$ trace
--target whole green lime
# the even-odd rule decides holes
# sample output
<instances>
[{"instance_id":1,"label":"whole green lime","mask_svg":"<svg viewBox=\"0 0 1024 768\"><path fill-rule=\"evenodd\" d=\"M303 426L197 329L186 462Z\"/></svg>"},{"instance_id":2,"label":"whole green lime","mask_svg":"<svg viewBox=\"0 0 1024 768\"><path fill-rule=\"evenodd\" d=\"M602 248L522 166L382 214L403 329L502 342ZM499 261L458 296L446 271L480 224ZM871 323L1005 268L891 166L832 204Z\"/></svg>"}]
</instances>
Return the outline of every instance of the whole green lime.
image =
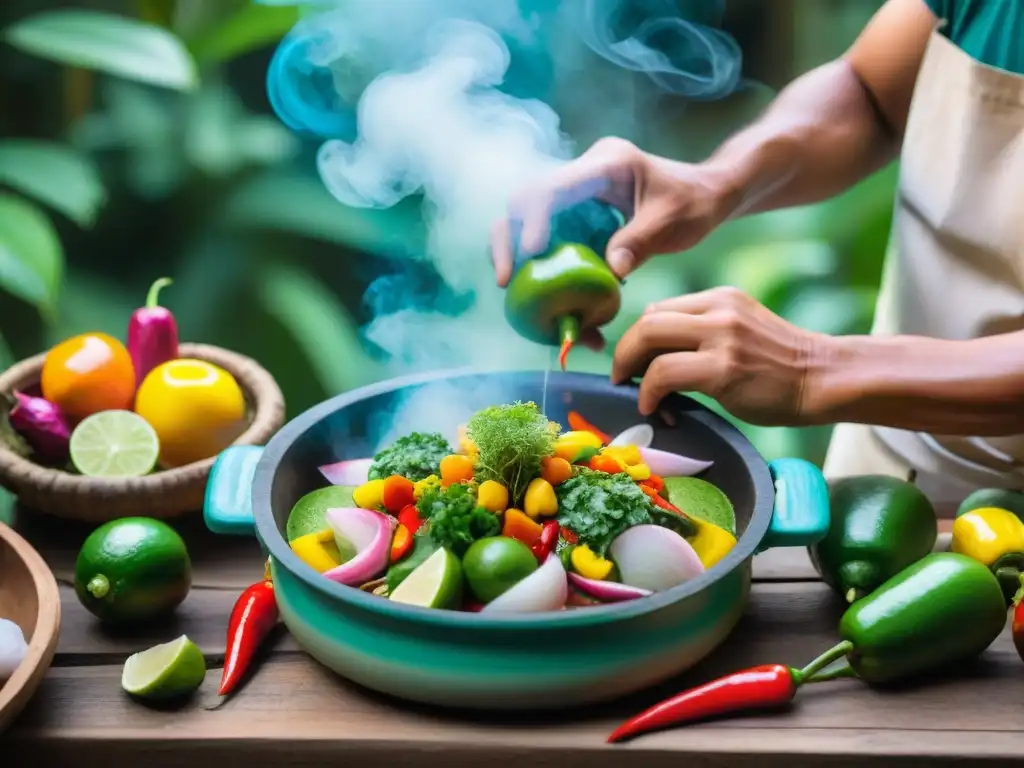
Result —
<instances>
[{"instance_id":1,"label":"whole green lime","mask_svg":"<svg viewBox=\"0 0 1024 768\"><path fill-rule=\"evenodd\" d=\"M536 558L527 545L516 539L504 536L494 536L480 539L471 544L463 557L462 566L465 579L470 589L477 599L485 603L495 599L539 567Z\"/></svg>"},{"instance_id":2,"label":"whole green lime","mask_svg":"<svg viewBox=\"0 0 1024 768\"><path fill-rule=\"evenodd\" d=\"M354 488L346 486L327 486L308 493L299 499L290 511L286 526L286 534L288 541L292 541L304 535L321 531L329 527L325 518L326 510L333 508L357 507L353 499Z\"/></svg>"},{"instance_id":3,"label":"whole green lime","mask_svg":"<svg viewBox=\"0 0 1024 768\"><path fill-rule=\"evenodd\" d=\"M159 520L142 517L130 517L107 522L92 532L81 547L75 566L75 593L84 607L104 622L119 624L142 622L171 613L187 596L192 582L191 562L185 543L175 530Z\"/></svg>"}]
</instances>

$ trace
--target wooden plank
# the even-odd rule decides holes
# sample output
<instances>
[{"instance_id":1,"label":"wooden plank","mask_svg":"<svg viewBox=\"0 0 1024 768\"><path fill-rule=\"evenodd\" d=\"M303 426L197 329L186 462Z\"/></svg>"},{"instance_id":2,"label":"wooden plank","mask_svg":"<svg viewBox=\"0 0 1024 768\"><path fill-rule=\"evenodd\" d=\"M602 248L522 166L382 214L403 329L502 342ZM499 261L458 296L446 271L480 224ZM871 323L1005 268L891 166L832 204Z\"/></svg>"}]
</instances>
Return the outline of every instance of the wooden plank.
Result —
<instances>
[{"instance_id":1,"label":"wooden plank","mask_svg":"<svg viewBox=\"0 0 1024 768\"><path fill-rule=\"evenodd\" d=\"M130 654L186 633L199 647L208 658L220 665L225 649L227 622L238 592L233 590L213 589L193 589L172 616L165 620L131 628L110 628L103 625L80 604L71 587L62 585L62 628L54 664L58 666L79 666L93 664L121 664ZM286 632L273 647L280 651L294 651L298 648Z\"/></svg>"},{"instance_id":2,"label":"wooden plank","mask_svg":"<svg viewBox=\"0 0 1024 768\"><path fill-rule=\"evenodd\" d=\"M128 699L119 688L120 666L53 668L33 701L5 737L5 756L59 759L87 742L109 759L114 754L139 757L161 740L169 741L156 751L216 747L208 754L223 757L229 747L238 758L269 761L268 755L293 755L312 764L332 753L386 756L402 765L427 765L438 760L437 750L469 750L464 757L504 765L528 751L532 761L555 765L570 756L585 757L591 765L611 765L623 757L602 743L605 736L621 719L680 689L742 667L773 661L799 666L836 642L835 626L843 607L822 583L755 584L745 616L729 639L696 670L657 688L615 704L573 712L531 716L450 713L393 701L350 685L301 654L276 655L262 666L236 697L212 711L218 674L211 672L198 695L178 711L149 709ZM828 765L810 758L831 755L837 760L868 755L1017 757L1024 746L1024 703L1019 696L1024 672L1007 630L979 660L932 684L877 691L855 681L838 681L804 689L789 713L738 718L650 735L624 748L643 765L667 765L668 755L686 753L688 760L715 757L715 765L767 765L764 755L801 755L808 759L780 764Z\"/></svg>"},{"instance_id":3,"label":"wooden plank","mask_svg":"<svg viewBox=\"0 0 1024 768\"><path fill-rule=\"evenodd\" d=\"M211 658L223 655L227 622L232 606L245 584L220 588L193 588L186 600L169 620L131 630L114 630L102 627L98 621L81 606L70 586L62 585L62 630L55 663L61 665L120 663L133 652L181 634L187 634ZM751 600L757 600L759 595L773 593L758 590L758 585L798 581L819 581L804 548L783 548L765 552L754 558L755 589ZM298 650L291 639L286 634L275 648L284 651ZM947 537L938 544L937 550L949 545ZM259 578L258 572L245 577ZM773 605L773 611L786 608Z\"/></svg>"},{"instance_id":4,"label":"wooden plank","mask_svg":"<svg viewBox=\"0 0 1024 768\"><path fill-rule=\"evenodd\" d=\"M200 513L168 522L182 535L188 546L193 565L193 582L196 587L219 587L239 590L261 577L265 559L255 538L214 535L206 529ZM60 520L18 507L14 528L37 549L50 566L58 580L73 584L75 560L83 542L96 526L72 521Z\"/></svg>"},{"instance_id":5,"label":"wooden plank","mask_svg":"<svg viewBox=\"0 0 1024 768\"><path fill-rule=\"evenodd\" d=\"M198 588L220 588L239 591L261 576L264 558L256 539L215 535L206 530L200 515L194 515L173 524L186 540L192 558L194 586ZM52 518L19 511L15 527L40 552L59 580L69 584L73 582L74 564L79 548L93 527L64 521L55 524ZM753 580L758 581L815 580L819 577L810 562L805 547L773 549L755 556L753 564ZM939 549L948 547L950 521L940 521L940 529L947 532L940 537Z\"/></svg>"}]
</instances>

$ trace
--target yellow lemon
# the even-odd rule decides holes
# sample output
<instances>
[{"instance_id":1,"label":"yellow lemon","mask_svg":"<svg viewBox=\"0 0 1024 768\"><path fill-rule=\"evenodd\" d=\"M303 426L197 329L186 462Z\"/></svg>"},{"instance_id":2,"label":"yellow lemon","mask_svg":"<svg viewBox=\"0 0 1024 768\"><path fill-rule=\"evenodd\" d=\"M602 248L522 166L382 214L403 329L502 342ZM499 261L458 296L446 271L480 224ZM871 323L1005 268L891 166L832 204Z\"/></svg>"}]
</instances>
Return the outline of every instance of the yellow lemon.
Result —
<instances>
[{"instance_id":1,"label":"yellow lemon","mask_svg":"<svg viewBox=\"0 0 1024 768\"><path fill-rule=\"evenodd\" d=\"M242 390L231 374L217 366L202 360L182 358L170 361L156 367L147 375L136 393L135 409L156 431L160 444L160 463L167 467L176 467L212 457L227 447L244 431L246 424L246 405Z\"/></svg>"}]
</instances>

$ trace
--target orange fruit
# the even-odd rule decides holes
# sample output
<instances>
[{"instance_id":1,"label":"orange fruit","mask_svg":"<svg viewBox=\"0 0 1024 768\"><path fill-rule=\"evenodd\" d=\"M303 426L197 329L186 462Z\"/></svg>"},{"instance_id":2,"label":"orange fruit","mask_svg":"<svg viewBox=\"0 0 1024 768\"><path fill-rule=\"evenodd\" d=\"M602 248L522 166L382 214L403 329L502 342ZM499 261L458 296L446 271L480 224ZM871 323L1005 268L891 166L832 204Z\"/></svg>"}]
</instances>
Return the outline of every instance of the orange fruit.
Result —
<instances>
[{"instance_id":1,"label":"orange fruit","mask_svg":"<svg viewBox=\"0 0 1024 768\"><path fill-rule=\"evenodd\" d=\"M156 430L160 444L160 463L166 467L176 467L213 457L233 443L246 427L246 404L242 390L230 373L219 367L203 360L184 358L166 362L153 369L144 379L136 394L134 410Z\"/></svg>"},{"instance_id":2,"label":"orange fruit","mask_svg":"<svg viewBox=\"0 0 1024 768\"><path fill-rule=\"evenodd\" d=\"M131 358L124 345L112 336L96 332L71 337L53 347L46 355L41 375L41 390L44 398L57 405L72 417L82 418L104 410L131 410L135 389L135 377Z\"/></svg>"}]
</instances>

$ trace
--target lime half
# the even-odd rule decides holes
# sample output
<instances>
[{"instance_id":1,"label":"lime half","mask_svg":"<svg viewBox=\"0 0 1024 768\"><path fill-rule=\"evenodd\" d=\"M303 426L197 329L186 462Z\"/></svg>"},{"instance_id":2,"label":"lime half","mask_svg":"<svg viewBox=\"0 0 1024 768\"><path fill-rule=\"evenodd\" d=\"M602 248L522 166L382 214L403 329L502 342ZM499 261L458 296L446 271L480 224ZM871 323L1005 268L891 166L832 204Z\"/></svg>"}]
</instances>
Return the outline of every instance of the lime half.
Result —
<instances>
[{"instance_id":1,"label":"lime half","mask_svg":"<svg viewBox=\"0 0 1024 768\"><path fill-rule=\"evenodd\" d=\"M665 489L669 502L690 516L718 526L735 535L736 531L735 511L728 497L716 486L702 479L685 476L686 477L664 477Z\"/></svg>"},{"instance_id":2,"label":"lime half","mask_svg":"<svg viewBox=\"0 0 1024 768\"><path fill-rule=\"evenodd\" d=\"M289 541L311 533L317 533L329 528L325 518L326 510L332 508L356 507L352 494L355 488L346 486L327 486L313 491L305 495L296 502L289 515L286 526L286 534Z\"/></svg>"},{"instance_id":3,"label":"lime half","mask_svg":"<svg viewBox=\"0 0 1024 768\"><path fill-rule=\"evenodd\" d=\"M121 684L123 689L132 695L147 699L167 699L191 693L199 688L206 676L206 665L202 652L187 636L183 635L174 640L134 654L128 658L123 668Z\"/></svg>"},{"instance_id":4,"label":"lime half","mask_svg":"<svg viewBox=\"0 0 1024 768\"><path fill-rule=\"evenodd\" d=\"M455 608L460 604L462 595L462 570L458 558L449 550L442 548L436 551L408 575L391 594L390 599L396 602L423 607L446 609Z\"/></svg>"},{"instance_id":5,"label":"lime half","mask_svg":"<svg viewBox=\"0 0 1024 768\"><path fill-rule=\"evenodd\" d=\"M139 414L124 410L110 410L96 413L83 420L74 430L70 438L70 457L75 467L82 475L107 478L143 476L151 472L156 465L159 455L159 439L154 429Z\"/></svg>"}]
</instances>

